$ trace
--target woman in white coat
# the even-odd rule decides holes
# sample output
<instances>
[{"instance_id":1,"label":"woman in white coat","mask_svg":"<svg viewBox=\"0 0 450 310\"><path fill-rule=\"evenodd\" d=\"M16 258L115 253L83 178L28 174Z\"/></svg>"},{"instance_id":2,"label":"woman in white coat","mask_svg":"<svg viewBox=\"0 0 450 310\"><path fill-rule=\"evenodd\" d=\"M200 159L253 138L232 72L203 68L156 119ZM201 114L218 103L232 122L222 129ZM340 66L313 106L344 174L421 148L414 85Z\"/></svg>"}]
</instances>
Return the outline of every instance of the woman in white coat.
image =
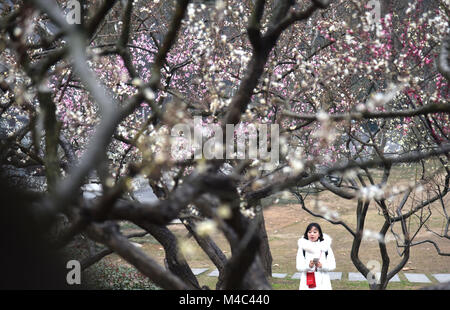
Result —
<instances>
[{"instance_id":1,"label":"woman in white coat","mask_svg":"<svg viewBox=\"0 0 450 310\"><path fill-rule=\"evenodd\" d=\"M301 273L299 290L306 290L312 289L319 290L332 290L331 281L328 273L336 268L335 258L331 246L332 239L327 234L323 234L320 225L316 223L311 223L308 226L303 237L298 240L298 249L296 261L296 268Z\"/></svg>"}]
</instances>

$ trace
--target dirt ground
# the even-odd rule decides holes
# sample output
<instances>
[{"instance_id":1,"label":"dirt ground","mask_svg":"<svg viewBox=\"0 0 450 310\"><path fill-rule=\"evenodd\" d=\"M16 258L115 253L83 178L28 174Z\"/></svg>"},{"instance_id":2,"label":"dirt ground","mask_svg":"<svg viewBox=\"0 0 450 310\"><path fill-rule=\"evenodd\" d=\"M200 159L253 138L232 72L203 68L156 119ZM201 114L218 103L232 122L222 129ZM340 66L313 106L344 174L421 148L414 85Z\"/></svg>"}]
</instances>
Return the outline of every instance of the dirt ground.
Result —
<instances>
[{"instance_id":1,"label":"dirt ground","mask_svg":"<svg viewBox=\"0 0 450 310\"><path fill-rule=\"evenodd\" d=\"M333 239L332 248L335 255L337 267L335 271L348 272L357 272L350 258L350 254L352 243L352 235L340 225L333 225L322 219L311 216L297 204L287 204L285 205L274 205L264 209L265 224L269 239L269 243L273 259L273 272L292 274L296 272L295 265L297 250L297 241L303 234L308 224L314 221L320 224L324 233L328 234ZM432 244L426 243L412 248L410 258L403 271L416 273L450 273L450 256L439 256ZM175 224L168 227L179 238L192 246L192 250L185 254L191 267L196 268L204 267L215 268L211 261L200 249L192 238L186 240L187 231L182 224ZM379 251L378 242L374 240L367 240L362 243L360 257L363 263L373 260L381 262ZM135 240L135 242L142 244L144 250L162 264L164 257L164 251L161 245L150 237ZM339 219L345 222L354 230L356 220L355 201L350 201L335 208L339 213ZM383 219L374 206L370 206L368 211L366 228L377 232L381 227ZM387 247L390 258L390 269L400 262L401 258L392 234L388 233ZM437 242L442 252L450 253L450 241L437 238L426 232L422 232L416 236L415 240L431 239ZM227 256L231 253L224 237L220 232L212 237ZM334 197L321 197L321 201L326 202ZM124 262L116 256L115 261ZM133 230L125 230L129 233Z\"/></svg>"},{"instance_id":2,"label":"dirt ground","mask_svg":"<svg viewBox=\"0 0 450 310\"><path fill-rule=\"evenodd\" d=\"M293 200L265 207L263 212L273 261L272 268L273 273L287 273L289 277L296 272L295 263L297 251L297 240L303 235L307 225L311 222L316 222L320 224L324 233L330 235L333 240L332 247L336 260L336 270L345 274L349 272L357 272L350 258L353 237L343 226L331 224L325 220L311 216ZM423 244L412 247L409 260L402 270L399 275L403 283L407 282L402 272L421 273L427 274L434 284L438 282L431 277L431 273L450 273L450 256L439 255L431 243L423 243ZM345 222L355 231L356 225L356 201L341 199L326 191L315 198L307 198L306 205L313 211L316 199L331 210L338 213L338 219ZM216 268L201 250L193 238L187 239L188 232L182 224L175 224L169 226L180 241L184 240L185 244L190 245L190 251L185 254L188 262L192 268L207 267L210 271ZM414 235L418 224L417 217L411 217L406 224L414 236L414 243L428 239L435 241L443 253L450 253L450 240L436 237L423 226L418 234ZM431 207L423 210L423 217L430 215L427 225L438 233L442 233L445 223L441 204L437 203ZM382 262L377 240L363 240L360 251L360 259L365 265L370 261ZM146 237L133 240L142 245L142 249L163 266L164 254L163 247L151 237ZM365 229L377 232L381 229L384 219L373 200L368 209ZM388 231L386 243L390 260L389 270L393 269L401 260L400 254L403 249L398 247L392 231ZM215 233L212 238L228 257L230 249L222 233ZM415 205L420 197L412 197L405 206L405 211ZM112 254L108 259L121 263L126 263L120 258ZM401 226L397 222L393 231L401 234ZM133 227L123 227L124 233L132 232ZM444 200L444 205L448 205L450 201L450 196ZM205 279L212 277L201 276ZM295 289L296 283L291 287ZM212 287L211 283L207 283Z\"/></svg>"},{"instance_id":3,"label":"dirt ground","mask_svg":"<svg viewBox=\"0 0 450 310\"><path fill-rule=\"evenodd\" d=\"M287 205L283 206L272 206L265 213L266 225L269 237L269 243L272 251L274 272L295 272L295 260L297 249L297 240L304 232L310 222L317 222L321 225L323 232L329 234L333 240L332 247L336 260L336 271L353 272L357 271L350 259L350 255L352 243L352 236L343 226L331 224L324 220L311 216L298 205ZM412 248L409 260L403 270L407 272L436 273L450 273L450 256L439 256L431 244L427 243ZM360 258L364 264L371 260L375 260L381 263L378 242L374 240L363 241L360 252ZM367 228L377 232L382 225L381 216L372 208L367 216L372 220L367 224ZM392 240L387 242L388 251L391 262L391 269L400 262L401 258L397 251L396 242ZM353 210L340 207L341 214L340 219L347 223L354 229L356 220L356 214ZM441 251L450 253L450 242L441 240L422 232L416 237L418 241L427 237L439 243ZM392 237L392 233L387 236Z\"/></svg>"}]
</instances>

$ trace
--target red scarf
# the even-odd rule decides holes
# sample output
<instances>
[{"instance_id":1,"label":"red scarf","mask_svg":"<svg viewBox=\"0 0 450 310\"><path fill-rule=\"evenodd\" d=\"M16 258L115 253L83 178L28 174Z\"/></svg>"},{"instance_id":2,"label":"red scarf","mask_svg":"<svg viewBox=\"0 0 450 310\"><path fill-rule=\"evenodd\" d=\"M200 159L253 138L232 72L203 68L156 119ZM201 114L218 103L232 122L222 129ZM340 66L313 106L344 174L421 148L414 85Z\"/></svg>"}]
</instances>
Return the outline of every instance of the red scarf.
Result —
<instances>
[{"instance_id":1,"label":"red scarf","mask_svg":"<svg viewBox=\"0 0 450 310\"><path fill-rule=\"evenodd\" d=\"M315 274L314 272L307 272L306 284L307 284L309 288L314 288L316 287Z\"/></svg>"}]
</instances>

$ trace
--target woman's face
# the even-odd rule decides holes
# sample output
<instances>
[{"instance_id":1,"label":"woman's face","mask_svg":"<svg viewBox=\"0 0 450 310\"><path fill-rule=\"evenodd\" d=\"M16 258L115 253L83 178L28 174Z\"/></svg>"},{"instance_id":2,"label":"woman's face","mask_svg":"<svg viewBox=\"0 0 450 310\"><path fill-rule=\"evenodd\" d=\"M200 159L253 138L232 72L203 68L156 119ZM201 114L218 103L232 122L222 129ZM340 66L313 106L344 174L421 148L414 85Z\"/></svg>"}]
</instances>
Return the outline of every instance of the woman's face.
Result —
<instances>
[{"instance_id":1,"label":"woman's face","mask_svg":"<svg viewBox=\"0 0 450 310\"><path fill-rule=\"evenodd\" d=\"M319 231L316 227L312 227L308 232L307 234L308 236L308 240L313 241L311 242L316 242L318 239L320 235Z\"/></svg>"}]
</instances>

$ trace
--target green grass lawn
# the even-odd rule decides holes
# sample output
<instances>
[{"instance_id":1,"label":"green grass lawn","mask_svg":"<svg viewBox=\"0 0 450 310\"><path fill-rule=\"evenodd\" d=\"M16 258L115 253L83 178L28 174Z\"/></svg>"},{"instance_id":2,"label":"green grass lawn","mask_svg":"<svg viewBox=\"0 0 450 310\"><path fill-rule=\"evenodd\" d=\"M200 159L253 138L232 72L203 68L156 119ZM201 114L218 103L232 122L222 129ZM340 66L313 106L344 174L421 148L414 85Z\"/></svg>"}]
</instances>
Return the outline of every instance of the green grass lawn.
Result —
<instances>
[{"instance_id":1,"label":"green grass lawn","mask_svg":"<svg viewBox=\"0 0 450 310\"><path fill-rule=\"evenodd\" d=\"M363 281L349 281L345 279L346 275L344 272L343 279L339 280L332 280L332 288L335 290L369 290L368 283ZM286 278L282 279L276 278L270 278L269 281L272 286L273 290L298 290L299 286L299 279L289 279L293 274L288 274ZM412 290L422 288L426 284L420 283L412 283L401 279L401 282L393 282L388 284L387 290ZM208 272L204 274L197 277L201 285L205 285L214 290L218 278L214 277L207 276Z\"/></svg>"},{"instance_id":2,"label":"green grass lawn","mask_svg":"<svg viewBox=\"0 0 450 310\"><path fill-rule=\"evenodd\" d=\"M359 281L337 280L332 280L332 288L335 290L369 290L368 282ZM279 279L271 278L270 282L274 290L298 290L299 286L299 280L287 279ZM405 281L400 281L402 282L390 283L387 289L394 290L406 290L422 288L425 284L416 283L412 283Z\"/></svg>"}]
</instances>

